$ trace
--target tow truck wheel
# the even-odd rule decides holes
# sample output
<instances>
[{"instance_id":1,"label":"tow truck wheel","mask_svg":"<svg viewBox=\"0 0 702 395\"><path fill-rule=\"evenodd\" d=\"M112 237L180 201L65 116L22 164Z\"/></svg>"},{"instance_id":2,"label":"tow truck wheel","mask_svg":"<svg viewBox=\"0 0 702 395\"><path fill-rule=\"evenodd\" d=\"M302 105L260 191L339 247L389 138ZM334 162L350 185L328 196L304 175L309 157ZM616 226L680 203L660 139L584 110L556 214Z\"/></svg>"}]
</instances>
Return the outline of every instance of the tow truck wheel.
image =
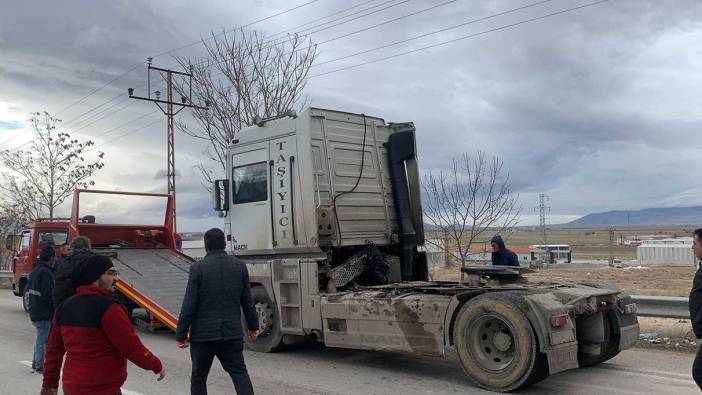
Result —
<instances>
[{"instance_id":1,"label":"tow truck wheel","mask_svg":"<svg viewBox=\"0 0 702 395\"><path fill-rule=\"evenodd\" d=\"M269 297L264 287L260 286L256 286L251 289L252 297L259 323L259 335L256 340L251 341L247 339L246 344L249 349L259 352L274 352L279 350L282 345L282 335L280 329L280 323L277 306ZM244 327L246 328L245 322Z\"/></svg>"},{"instance_id":2,"label":"tow truck wheel","mask_svg":"<svg viewBox=\"0 0 702 395\"><path fill-rule=\"evenodd\" d=\"M493 391L508 392L543 379L549 374L543 371L543 364L537 364L538 349L534 333L528 319L512 301L516 296L504 293L492 293L478 296L464 304L457 315L453 332L454 344L464 371L469 378L480 387Z\"/></svg>"},{"instance_id":3,"label":"tow truck wheel","mask_svg":"<svg viewBox=\"0 0 702 395\"><path fill-rule=\"evenodd\" d=\"M23 287L22 294L22 302L23 308L26 313L29 313L29 287L30 286L26 285Z\"/></svg>"}]
</instances>

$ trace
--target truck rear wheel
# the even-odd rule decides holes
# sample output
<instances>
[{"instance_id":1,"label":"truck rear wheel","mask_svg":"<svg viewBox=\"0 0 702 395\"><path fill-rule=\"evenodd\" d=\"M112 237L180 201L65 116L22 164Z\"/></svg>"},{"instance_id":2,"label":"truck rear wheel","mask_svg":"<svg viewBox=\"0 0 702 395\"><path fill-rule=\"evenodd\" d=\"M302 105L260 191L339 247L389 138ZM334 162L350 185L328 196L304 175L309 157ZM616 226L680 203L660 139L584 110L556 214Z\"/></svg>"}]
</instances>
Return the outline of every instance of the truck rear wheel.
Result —
<instances>
[{"instance_id":1,"label":"truck rear wheel","mask_svg":"<svg viewBox=\"0 0 702 395\"><path fill-rule=\"evenodd\" d=\"M548 375L542 364L537 364L538 349L534 333L528 319L512 301L516 296L508 294L483 294L469 301L461 308L456 319L453 333L454 343L464 371L469 378L480 387L494 391L508 392L543 379Z\"/></svg>"},{"instance_id":2,"label":"truck rear wheel","mask_svg":"<svg viewBox=\"0 0 702 395\"><path fill-rule=\"evenodd\" d=\"M253 341L247 339L246 344L249 349L259 352L274 352L279 350L282 345L282 334L280 328L280 321L277 306L268 295L264 287L260 286L256 286L251 289L252 297L258 318L259 324L259 336ZM241 320L245 321L243 316Z\"/></svg>"}]
</instances>

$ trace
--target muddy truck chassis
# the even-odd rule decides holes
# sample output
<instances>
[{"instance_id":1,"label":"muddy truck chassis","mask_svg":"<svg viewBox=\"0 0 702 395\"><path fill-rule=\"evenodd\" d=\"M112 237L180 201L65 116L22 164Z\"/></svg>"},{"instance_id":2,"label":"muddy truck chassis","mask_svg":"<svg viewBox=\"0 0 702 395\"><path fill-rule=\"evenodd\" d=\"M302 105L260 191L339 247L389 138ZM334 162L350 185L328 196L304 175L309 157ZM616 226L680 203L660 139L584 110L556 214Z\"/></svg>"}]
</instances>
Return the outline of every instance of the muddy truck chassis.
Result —
<instances>
[{"instance_id":1,"label":"muddy truck chassis","mask_svg":"<svg viewBox=\"0 0 702 395\"><path fill-rule=\"evenodd\" d=\"M261 335L246 345L257 352L277 351L286 343L309 338L331 347L398 352L435 356L456 352L466 375L478 386L495 391L511 391L537 382L556 372L602 363L633 344L639 333L635 302L611 285L529 283L523 275L528 268L479 266L462 268L461 282L428 281L426 254L418 250L424 239L414 125L410 123L388 123L375 117L310 107L299 115L291 112L273 118L257 120L256 125L241 131L227 150L228 177L213 184L213 207L224 216L229 250L247 263Z\"/></svg>"}]
</instances>

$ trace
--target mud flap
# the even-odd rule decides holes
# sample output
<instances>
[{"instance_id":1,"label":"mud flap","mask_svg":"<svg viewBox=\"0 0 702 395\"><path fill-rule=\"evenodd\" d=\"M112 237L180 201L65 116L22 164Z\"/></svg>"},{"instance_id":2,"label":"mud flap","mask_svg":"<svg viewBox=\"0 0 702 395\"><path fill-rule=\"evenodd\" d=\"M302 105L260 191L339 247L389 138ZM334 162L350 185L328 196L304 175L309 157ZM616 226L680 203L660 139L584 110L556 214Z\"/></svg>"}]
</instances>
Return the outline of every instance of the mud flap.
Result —
<instances>
[{"instance_id":1,"label":"mud flap","mask_svg":"<svg viewBox=\"0 0 702 395\"><path fill-rule=\"evenodd\" d=\"M558 372L577 368L579 367L578 360L578 346L576 342L575 344L568 344L544 350L547 356L549 368L549 374L553 374Z\"/></svg>"},{"instance_id":2,"label":"mud flap","mask_svg":"<svg viewBox=\"0 0 702 395\"><path fill-rule=\"evenodd\" d=\"M635 343L639 336L640 329L638 323L623 327L620 328L621 337L620 338L619 350L623 350L632 347L634 343Z\"/></svg>"}]
</instances>

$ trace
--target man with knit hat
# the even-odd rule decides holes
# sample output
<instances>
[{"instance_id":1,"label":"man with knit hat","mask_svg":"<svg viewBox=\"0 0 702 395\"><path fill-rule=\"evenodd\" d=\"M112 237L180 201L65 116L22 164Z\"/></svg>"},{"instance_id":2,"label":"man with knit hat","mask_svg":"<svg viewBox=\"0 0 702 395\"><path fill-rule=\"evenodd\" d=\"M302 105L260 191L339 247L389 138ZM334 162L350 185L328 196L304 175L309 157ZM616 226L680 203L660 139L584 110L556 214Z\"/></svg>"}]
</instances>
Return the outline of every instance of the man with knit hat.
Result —
<instances>
[{"instance_id":1,"label":"man with knit hat","mask_svg":"<svg viewBox=\"0 0 702 395\"><path fill-rule=\"evenodd\" d=\"M29 276L29 284L28 291L30 319L37 332L32 362L32 370L35 372L42 372L45 347L51 326L54 311L52 295L54 280L53 265L55 257L55 250L52 244L45 244L41 250L38 260Z\"/></svg>"},{"instance_id":2,"label":"man with knit hat","mask_svg":"<svg viewBox=\"0 0 702 395\"><path fill-rule=\"evenodd\" d=\"M56 311L46 349L42 395L57 395L63 355L67 355L63 369L63 391L68 395L112 395L121 394L121 388L127 377L127 360L146 370L150 370L157 374L160 382L166 375L160 360L147 349L138 338L128 318L125 307L112 296L117 273L109 257L95 255L78 265L73 271L73 279L77 287L76 294L65 301Z\"/></svg>"}]
</instances>

